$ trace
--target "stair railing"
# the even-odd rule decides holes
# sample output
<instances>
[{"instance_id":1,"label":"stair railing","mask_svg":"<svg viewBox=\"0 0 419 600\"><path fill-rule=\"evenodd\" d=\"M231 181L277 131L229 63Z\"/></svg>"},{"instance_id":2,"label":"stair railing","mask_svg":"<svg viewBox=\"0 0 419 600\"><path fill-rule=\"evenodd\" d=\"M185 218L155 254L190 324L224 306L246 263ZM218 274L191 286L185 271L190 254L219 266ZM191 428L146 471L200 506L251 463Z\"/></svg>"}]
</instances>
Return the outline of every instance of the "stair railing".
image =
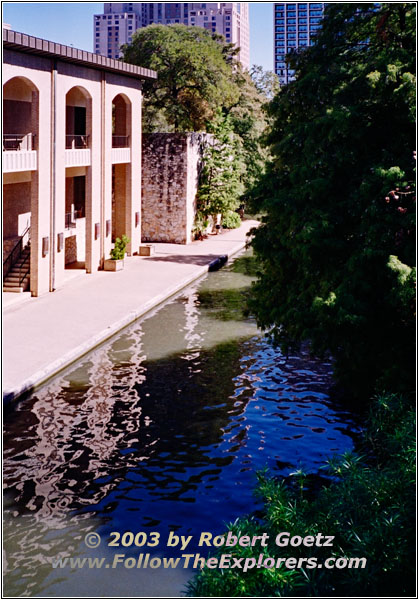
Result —
<instances>
[{"instance_id":1,"label":"stair railing","mask_svg":"<svg viewBox=\"0 0 419 600\"><path fill-rule=\"evenodd\" d=\"M27 264L26 261L22 263L19 269L19 287L20 287L27 276L29 275L30 271L30 254Z\"/></svg>"},{"instance_id":2,"label":"stair railing","mask_svg":"<svg viewBox=\"0 0 419 600\"><path fill-rule=\"evenodd\" d=\"M3 262L3 282L7 276L10 272L16 262L18 261L22 254L24 247L24 240L26 237L29 243L30 239L30 224L25 230L16 243L6 258ZM20 280L20 274L19 277Z\"/></svg>"}]
</instances>

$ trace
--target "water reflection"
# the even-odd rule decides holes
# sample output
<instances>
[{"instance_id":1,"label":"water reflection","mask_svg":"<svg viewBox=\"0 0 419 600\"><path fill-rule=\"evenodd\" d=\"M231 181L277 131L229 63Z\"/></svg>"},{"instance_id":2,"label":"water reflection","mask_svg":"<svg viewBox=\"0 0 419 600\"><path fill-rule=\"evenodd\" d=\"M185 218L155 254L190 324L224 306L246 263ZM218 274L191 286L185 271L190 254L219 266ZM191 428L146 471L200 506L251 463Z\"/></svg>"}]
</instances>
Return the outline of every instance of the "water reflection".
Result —
<instances>
[{"instance_id":1,"label":"water reflection","mask_svg":"<svg viewBox=\"0 0 419 600\"><path fill-rule=\"evenodd\" d=\"M284 475L301 463L311 472L316 472L326 456L351 448L355 428L352 416L332 402L327 393L331 376L331 364L310 359L306 352L286 358L261 337L253 320L242 315L243 298L253 277L235 265L210 276L161 309L158 314L135 325L5 415L4 476L6 491L5 549L8 561L5 582L8 595L52 594L56 590L71 595L80 583L81 573L52 571L51 558L86 553L82 541L88 531L95 530L106 536L109 532L150 528L166 535L170 529L182 529L182 534L197 535L201 530L222 531L225 522L256 507L252 494L256 470L267 465ZM178 595L180 590L167 587L167 595ZM83 595L96 595L88 586Z\"/></svg>"}]
</instances>

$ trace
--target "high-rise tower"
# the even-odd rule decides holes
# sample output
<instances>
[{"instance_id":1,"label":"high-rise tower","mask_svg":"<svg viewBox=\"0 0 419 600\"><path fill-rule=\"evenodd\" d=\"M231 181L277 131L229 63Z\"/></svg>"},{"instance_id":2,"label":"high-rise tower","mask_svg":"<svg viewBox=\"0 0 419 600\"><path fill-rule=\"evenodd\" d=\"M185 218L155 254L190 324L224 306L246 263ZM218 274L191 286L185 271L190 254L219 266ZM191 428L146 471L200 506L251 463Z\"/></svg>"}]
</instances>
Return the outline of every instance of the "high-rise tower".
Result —
<instances>
[{"instance_id":1,"label":"high-rise tower","mask_svg":"<svg viewBox=\"0 0 419 600\"><path fill-rule=\"evenodd\" d=\"M281 85L286 84L294 78L294 71L288 68L285 62L285 55L290 52L298 48L310 46L314 43L314 37L316 33L321 26L324 10L328 3L285 3L274 3L274 69L279 78Z\"/></svg>"},{"instance_id":2,"label":"high-rise tower","mask_svg":"<svg viewBox=\"0 0 419 600\"><path fill-rule=\"evenodd\" d=\"M226 3L152 3L104 3L104 14L94 15L94 52L112 58L121 58L120 48L122 44L130 43L134 32L139 28L148 26L153 23L168 25L177 23L202 27L211 32L223 35L227 41L240 48L239 58L244 68L249 68L250 64L249 47L249 22L248 3L244 2Z\"/></svg>"}]
</instances>

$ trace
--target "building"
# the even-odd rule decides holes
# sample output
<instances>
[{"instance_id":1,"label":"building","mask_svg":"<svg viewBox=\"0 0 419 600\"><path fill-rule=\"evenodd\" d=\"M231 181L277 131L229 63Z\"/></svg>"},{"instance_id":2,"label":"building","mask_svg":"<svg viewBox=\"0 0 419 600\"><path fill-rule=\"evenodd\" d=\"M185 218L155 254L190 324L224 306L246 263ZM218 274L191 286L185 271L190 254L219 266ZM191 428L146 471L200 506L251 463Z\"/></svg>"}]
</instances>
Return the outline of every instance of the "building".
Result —
<instances>
[{"instance_id":1,"label":"building","mask_svg":"<svg viewBox=\"0 0 419 600\"><path fill-rule=\"evenodd\" d=\"M294 75L294 71L288 68L285 61L286 54L299 48L303 48L313 44L315 35L318 30L321 26L321 22L327 3L274 3L274 71L278 75L281 86L293 80Z\"/></svg>"},{"instance_id":2,"label":"building","mask_svg":"<svg viewBox=\"0 0 419 600\"><path fill-rule=\"evenodd\" d=\"M122 44L131 43L133 33L139 28L148 26L153 23L168 25L178 23L190 26L195 25L224 36L227 41L240 48L239 58L244 68L249 68L250 64L249 43L249 22L248 3L244 2L228 3L154 3L104 3L104 14L94 15L94 36L93 47L95 53L104 55L110 58L120 58L122 54L120 49Z\"/></svg>"},{"instance_id":3,"label":"building","mask_svg":"<svg viewBox=\"0 0 419 600\"><path fill-rule=\"evenodd\" d=\"M68 269L77 266L88 273L95 273L109 256L113 238L125 234L132 240L127 253L137 252L141 237L141 80L156 79L156 72L3 28L3 290L22 291L29 285L33 297L60 287L68 277Z\"/></svg>"}]
</instances>

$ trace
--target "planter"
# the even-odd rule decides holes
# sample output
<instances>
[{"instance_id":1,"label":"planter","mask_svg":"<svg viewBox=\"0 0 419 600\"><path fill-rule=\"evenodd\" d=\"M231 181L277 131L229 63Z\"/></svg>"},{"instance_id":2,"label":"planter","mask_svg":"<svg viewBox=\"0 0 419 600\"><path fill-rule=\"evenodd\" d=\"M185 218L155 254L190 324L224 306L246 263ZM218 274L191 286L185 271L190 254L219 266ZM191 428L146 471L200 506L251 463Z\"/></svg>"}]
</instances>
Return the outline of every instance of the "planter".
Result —
<instances>
[{"instance_id":1,"label":"planter","mask_svg":"<svg viewBox=\"0 0 419 600\"><path fill-rule=\"evenodd\" d=\"M107 271L118 271L123 270L124 266L124 260L122 259L118 260L110 259L106 259L104 262L104 270Z\"/></svg>"},{"instance_id":2,"label":"planter","mask_svg":"<svg viewBox=\"0 0 419 600\"><path fill-rule=\"evenodd\" d=\"M146 244L139 247L139 255L142 256L151 256L155 253L155 249L154 245L150 244Z\"/></svg>"}]
</instances>

